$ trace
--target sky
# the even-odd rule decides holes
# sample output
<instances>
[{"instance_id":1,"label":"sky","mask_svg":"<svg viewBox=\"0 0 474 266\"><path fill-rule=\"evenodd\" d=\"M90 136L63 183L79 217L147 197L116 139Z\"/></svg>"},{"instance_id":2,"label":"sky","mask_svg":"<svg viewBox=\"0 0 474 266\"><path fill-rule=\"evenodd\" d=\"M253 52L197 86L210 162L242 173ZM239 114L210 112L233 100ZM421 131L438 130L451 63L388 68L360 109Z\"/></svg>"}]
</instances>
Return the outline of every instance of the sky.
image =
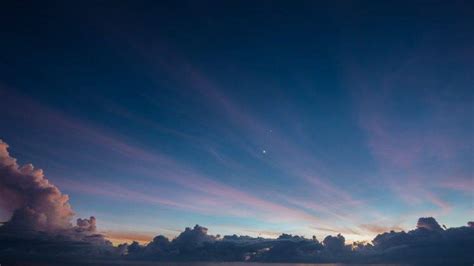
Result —
<instances>
[{"instance_id":1,"label":"sky","mask_svg":"<svg viewBox=\"0 0 474 266\"><path fill-rule=\"evenodd\" d=\"M56 2L11 2L0 9L0 114L0 138L10 146L9 151L22 164L31 163L43 170L48 179L68 195L77 217L95 216L98 220L98 229L115 242L138 240L146 243L158 233L173 237L185 227L200 224L209 228L210 233L276 237L282 233L321 237L342 232L348 241L369 240L383 231L410 229L419 216L432 216L446 226L462 226L474 216L473 156L474 66L473 4L466 1L420 1L400 2L332 1L328 2L304 1L289 2L269 1L145 1L131 2L100 1L88 3ZM12 213L4 208L0 210L0 220L8 220Z\"/></svg>"}]
</instances>

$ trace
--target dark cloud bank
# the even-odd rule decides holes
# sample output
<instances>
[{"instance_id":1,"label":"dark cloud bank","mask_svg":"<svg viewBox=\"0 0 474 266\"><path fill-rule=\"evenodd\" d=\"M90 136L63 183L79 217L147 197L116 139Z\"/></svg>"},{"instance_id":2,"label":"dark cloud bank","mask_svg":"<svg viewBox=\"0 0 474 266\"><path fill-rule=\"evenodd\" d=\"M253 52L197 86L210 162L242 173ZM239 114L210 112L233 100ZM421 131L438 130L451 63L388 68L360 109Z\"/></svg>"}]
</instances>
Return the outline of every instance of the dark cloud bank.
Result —
<instances>
[{"instance_id":1,"label":"dark cloud bank","mask_svg":"<svg viewBox=\"0 0 474 266\"><path fill-rule=\"evenodd\" d=\"M141 245L136 242L115 247L104 236L96 232L96 220L93 216L88 219L77 219L76 224L72 223L73 211L68 202L68 197L46 179L41 170L35 168L30 164L19 166L14 158L9 155L6 143L0 141L0 207L4 210L12 213L11 218L0 227L0 263L37 262L118 261L130 260L135 261L247 261L270 262L327 262L370 263L412 263L452 265L459 264L473 265L474 261L474 222L469 222L467 226L443 229L433 217L419 218L416 229L406 232L387 232L376 236L371 243L356 243L349 246L342 235L328 236L321 241L315 238L309 239L303 237L283 234L276 239L268 239L234 235L221 237L208 234L207 228L197 225L193 228L188 228L172 241L163 236L157 236L147 245Z\"/></svg>"}]
</instances>

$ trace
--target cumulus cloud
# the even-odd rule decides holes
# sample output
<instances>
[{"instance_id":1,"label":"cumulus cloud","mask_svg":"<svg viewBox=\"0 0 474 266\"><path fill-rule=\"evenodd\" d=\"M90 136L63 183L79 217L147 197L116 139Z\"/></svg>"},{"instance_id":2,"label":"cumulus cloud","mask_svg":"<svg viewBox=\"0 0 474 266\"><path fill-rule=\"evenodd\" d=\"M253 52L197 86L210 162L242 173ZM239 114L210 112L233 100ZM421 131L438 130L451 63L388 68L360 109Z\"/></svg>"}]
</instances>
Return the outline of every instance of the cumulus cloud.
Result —
<instances>
[{"instance_id":1,"label":"cumulus cloud","mask_svg":"<svg viewBox=\"0 0 474 266\"><path fill-rule=\"evenodd\" d=\"M177 246L182 252L186 252L188 250L201 246L207 242L212 242L216 240L216 236L208 235L208 228L196 225L192 229L188 227L184 229L186 230L180 234L177 238L173 240L173 244Z\"/></svg>"},{"instance_id":2,"label":"cumulus cloud","mask_svg":"<svg viewBox=\"0 0 474 266\"><path fill-rule=\"evenodd\" d=\"M232 235L221 238L207 234L207 228L197 225L193 228L188 228L176 238L171 241L162 236L158 236L145 247L135 243L128 247L127 258L131 259L175 261L244 261L267 262L306 262L319 263L323 262L360 263L437 263L441 262L450 265L462 263L472 263L474 259L471 251L474 247L474 228L467 226L455 228L441 229L437 221L431 217L423 217L418 220L416 229L406 232L398 232L392 231L383 233L376 236L371 243L356 243L351 245L345 244L345 238L341 234L334 236L328 236L320 243L316 238L308 239L304 237L284 234L275 239L256 238L247 236Z\"/></svg>"},{"instance_id":3,"label":"cumulus cloud","mask_svg":"<svg viewBox=\"0 0 474 266\"><path fill-rule=\"evenodd\" d=\"M35 169L32 164L28 164L21 166L17 164L16 159L12 158L8 151L8 145L4 142L0 140L0 198L1 206L8 206L8 210L12 212L12 217L4 226L4 228L16 228L16 230L50 231L55 231L67 229L71 228L71 220L74 214L69 202L68 196L61 193L59 189L48 181L45 177L41 169Z\"/></svg>"},{"instance_id":4,"label":"cumulus cloud","mask_svg":"<svg viewBox=\"0 0 474 266\"><path fill-rule=\"evenodd\" d=\"M426 229L432 231L441 231L443 230L436 220L432 217L420 217L417 223L417 228L421 228Z\"/></svg>"},{"instance_id":5,"label":"cumulus cloud","mask_svg":"<svg viewBox=\"0 0 474 266\"><path fill-rule=\"evenodd\" d=\"M327 236L323 241L323 243L326 249L333 252L339 252L344 250L345 248L345 238L340 234L336 235L338 236Z\"/></svg>"},{"instance_id":6,"label":"cumulus cloud","mask_svg":"<svg viewBox=\"0 0 474 266\"><path fill-rule=\"evenodd\" d=\"M160 253L164 253L169 249L170 243L169 239L161 235L157 236L147 245L148 252Z\"/></svg>"},{"instance_id":7,"label":"cumulus cloud","mask_svg":"<svg viewBox=\"0 0 474 266\"><path fill-rule=\"evenodd\" d=\"M474 256L472 252L474 249L474 228L468 227L449 228L445 230L441 228L436 220L432 217L423 217L418 220L416 229L408 232L388 232L377 235L373 241L374 245L372 251L373 257L375 257L380 261L422 263L444 263L447 265L452 265L460 263L472 264L474 261Z\"/></svg>"},{"instance_id":8,"label":"cumulus cloud","mask_svg":"<svg viewBox=\"0 0 474 266\"><path fill-rule=\"evenodd\" d=\"M64 256L73 256L86 253L90 255L111 247L111 243L100 234L96 234L96 220L94 216L87 219L77 219L76 225L71 224L74 212L69 203L69 197L61 192L54 184L50 183L41 169L37 169L31 164L20 166L14 158L8 152L8 145L0 139L0 208L10 213L11 218L0 227L0 258L10 257L14 258L26 256L39 256L44 257L48 255L59 256L62 250ZM43 250L44 245L51 248L49 252Z\"/></svg>"},{"instance_id":9,"label":"cumulus cloud","mask_svg":"<svg viewBox=\"0 0 474 266\"><path fill-rule=\"evenodd\" d=\"M75 230L78 232L95 232L96 230L96 218L93 216L92 216L88 219L84 219L78 218L76 222L76 225Z\"/></svg>"}]
</instances>

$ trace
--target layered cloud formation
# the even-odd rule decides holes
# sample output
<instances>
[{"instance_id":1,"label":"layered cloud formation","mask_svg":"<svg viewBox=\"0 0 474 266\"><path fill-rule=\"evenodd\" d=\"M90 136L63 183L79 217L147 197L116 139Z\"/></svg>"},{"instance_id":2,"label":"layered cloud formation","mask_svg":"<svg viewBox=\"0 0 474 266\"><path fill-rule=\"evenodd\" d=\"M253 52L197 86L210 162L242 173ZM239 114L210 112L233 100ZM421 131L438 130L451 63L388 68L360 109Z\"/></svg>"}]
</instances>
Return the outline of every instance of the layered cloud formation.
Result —
<instances>
[{"instance_id":1,"label":"layered cloud formation","mask_svg":"<svg viewBox=\"0 0 474 266\"><path fill-rule=\"evenodd\" d=\"M207 234L207 228L197 225L193 229L188 228L171 242L165 236L158 236L146 246L142 246L135 242L128 246L122 245L126 258L144 260L187 261L251 261L274 262L331 262L384 263L388 262L407 263L444 263L448 265L454 265L460 263L472 263L474 259L472 252L474 245L474 229L471 225L457 228L442 229L433 217L419 218L417 228L408 232L389 232L380 234L373 239L372 243L359 243L347 244L343 235L327 236L321 243L314 237L310 239L299 236L283 234L276 239L268 239L237 235L220 237Z\"/></svg>"},{"instance_id":2,"label":"layered cloud formation","mask_svg":"<svg viewBox=\"0 0 474 266\"><path fill-rule=\"evenodd\" d=\"M0 140L0 196L1 208L11 213L11 218L0 229L0 261L59 261L100 259L107 260L148 260L171 261L252 261L275 262L394 262L437 263L453 264L474 262L474 222L468 222L468 226L443 229L433 217L419 218L415 230L398 232L392 231L379 234L369 243L359 243L347 244L341 234L325 237L321 243L314 237L310 239L300 236L282 234L276 239L271 239L232 235L228 236L210 235L207 228L197 225L193 228L188 228L173 240L160 235L144 246L136 242L115 247L102 235L97 233L96 217L77 219L75 225L71 224L74 213L69 203L68 197L46 179L42 171L29 164L20 167L8 152L8 145Z\"/></svg>"}]
</instances>

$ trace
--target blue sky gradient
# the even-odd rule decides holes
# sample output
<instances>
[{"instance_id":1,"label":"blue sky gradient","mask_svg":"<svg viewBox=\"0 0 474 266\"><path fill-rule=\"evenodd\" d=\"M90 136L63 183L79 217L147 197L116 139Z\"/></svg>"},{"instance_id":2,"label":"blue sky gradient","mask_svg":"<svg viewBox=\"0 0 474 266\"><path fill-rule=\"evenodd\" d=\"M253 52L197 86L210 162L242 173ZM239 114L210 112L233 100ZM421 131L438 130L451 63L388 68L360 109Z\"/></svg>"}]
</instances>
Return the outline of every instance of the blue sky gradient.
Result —
<instances>
[{"instance_id":1,"label":"blue sky gradient","mask_svg":"<svg viewBox=\"0 0 474 266\"><path fill-rule=\"evenodd\" d=\"M382 231L410 229L419 216L433 216L448 226L463 226L473 215L473 94L474 45L472 5L466 2L418 1L409 4L339 1L324 3L305 1L290 4L267 1L255 3L191 1L179 3L145 1L127 5L99 2L93 7L76 3L36 4L25 9L22 3L11 4L8 14L0 13L2 32L0 67L0 138L9 144L11 154L23 164L30 162L44 170L47 177L69 196L78 217L93 215L99 219L99 229L114 239L152 238L157 233L173 236L183 228L197 223L209 227L211 233L234 233L275 237L281 232L319 237L339 231L349 240L369 240ZM6 220L11 214L3 211L0 216Z\"/></svg>"}]
</instances>

